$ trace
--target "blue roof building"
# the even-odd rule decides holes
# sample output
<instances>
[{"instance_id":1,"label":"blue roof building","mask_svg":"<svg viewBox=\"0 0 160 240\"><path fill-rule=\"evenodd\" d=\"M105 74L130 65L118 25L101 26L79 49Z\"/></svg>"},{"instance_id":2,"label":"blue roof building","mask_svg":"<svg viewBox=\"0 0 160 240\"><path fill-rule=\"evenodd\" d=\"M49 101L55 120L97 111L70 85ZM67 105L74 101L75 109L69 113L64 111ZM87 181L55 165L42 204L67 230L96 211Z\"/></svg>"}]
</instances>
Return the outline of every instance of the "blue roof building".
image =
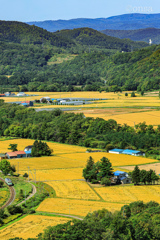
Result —
<instances>
[{"instance_id":1,"label":"blue roof building","mask_svg":"<svg viewBox=\"0 0 160 240\"><path fill-rule=\"evenodd\" d=\"M115 171L114 174L114 176L118 176L126 174L125 175L128 173L121 171Z\"/></svg>"},{"instance_id":2,"label":"blue roof building","mask_svg":"<svg viewBox=\"0 0 160 240\"><path fill-rule=\"evenodd\" d=\"M27 151L25 151L27 157L31 157L31 150Z\"/></svg>"}]
</instances>

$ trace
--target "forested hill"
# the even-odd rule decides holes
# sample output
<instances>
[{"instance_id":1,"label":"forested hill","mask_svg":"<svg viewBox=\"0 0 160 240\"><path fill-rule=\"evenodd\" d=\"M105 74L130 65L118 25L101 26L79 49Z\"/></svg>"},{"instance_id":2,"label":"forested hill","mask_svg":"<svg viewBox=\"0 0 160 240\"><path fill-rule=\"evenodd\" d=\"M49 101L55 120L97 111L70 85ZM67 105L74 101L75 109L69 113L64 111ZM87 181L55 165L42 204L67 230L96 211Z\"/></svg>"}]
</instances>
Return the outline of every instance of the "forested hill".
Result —
<instances>
[{"instance_id":1,"label":"forested hill","mask_svg":"<svg viewBox=\"0 0 160 240\"><path fill-rule=\"evenodd\" d=\"M59 47L69 47L73 45L75 45L73 41L68 39L66 39L60 36L58 36L53 33L48 32L48 31L33 25L33 26L20 22L12 21L0 21L0 41L4 41L17 43L28 44L39 44L41 45L45 43Z\"/></svg>"},{"instance_id":2,"label":"forested hill","mask_svg":"<svg viewBox=\"0 0 160 240\"><path fill-rule=\"evenodd\" d=\"M90 28L79 28L77 29L71 30L67 30L57 31L55 34L58 36L64 37L71 40L76 40L79 44L88 45L95 45L109 49L120 49L123 51L131 51L131 46L134 48L140 48L148 46L149 45L143 42L134 42L128 39L122 40L118 38L107 36L106 35L95 30Z\"/></svg>"},{"instance_id":3,"label":"forested hill","mask_svg":"<svg viewBox=\"0 0 160 240\"><path fill-rule=\"evenodd\" d=\"M160 24L160 14L150 14L130 13L132 14L127 14L109 17L110 18L98 18L94 19L82 18L66 20L56 20L54 21L50 20L46 21L28 22L28 24L33 25L33 24L39 27L41 27L49 31L54 32L58 30L66 29L70 29L87 27L92 28L96 30L103 30L107 29L122 30L129 30L147 28L159 28Z\"/></svg>"},{"instance_id":4,"label":"forested hill","mask_svg":"<svg viewBox=\"0 0 160 240\"><path fill-rule=\"evenodd\" d=\"M160 44L160 29L152 28L144 28L146 29L130 30L112 30L108 29L101 31L103 33L109 36L116 37L121 39L128 38L134 41L144 41L148 43L150 38L151 39L152 39L153 44Z\"/></svg>"}]
</instances>

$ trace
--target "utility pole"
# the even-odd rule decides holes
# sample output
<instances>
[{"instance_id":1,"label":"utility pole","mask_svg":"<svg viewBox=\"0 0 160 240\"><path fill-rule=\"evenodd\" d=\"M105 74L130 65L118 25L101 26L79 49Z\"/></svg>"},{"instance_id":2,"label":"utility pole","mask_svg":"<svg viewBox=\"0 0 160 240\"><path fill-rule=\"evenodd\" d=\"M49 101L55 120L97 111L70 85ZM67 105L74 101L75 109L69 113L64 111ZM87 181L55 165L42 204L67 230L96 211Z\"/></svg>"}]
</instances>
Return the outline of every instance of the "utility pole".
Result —
<instances>
[{"instance_id":1,"label":"utility pole","mask_svg":"<svg viewBox=\"0 0 160 240\"><path fill-rule=\"evenodd\" d=\"M28 183L29 181L29 166L28 168Z\"/></svg>"},{"instance_id":2,"label":"utility pole","mask_svg":"<svg viewBox=\"0 0 160 240\"><path fill-rule=\"evenodd\" d=\"M35 184L36 182L36 169L34 169L35 171Z\"/></svg>"},{"instance_id":3,"label":"utility pole","mask_svg":"<svg viewBox=\"0 0 160 240\"><path fill-rule=\"evenodd\" d=\"M19 174L19 161L18 163L18 176Z\"/></svg>"}]
</instances>

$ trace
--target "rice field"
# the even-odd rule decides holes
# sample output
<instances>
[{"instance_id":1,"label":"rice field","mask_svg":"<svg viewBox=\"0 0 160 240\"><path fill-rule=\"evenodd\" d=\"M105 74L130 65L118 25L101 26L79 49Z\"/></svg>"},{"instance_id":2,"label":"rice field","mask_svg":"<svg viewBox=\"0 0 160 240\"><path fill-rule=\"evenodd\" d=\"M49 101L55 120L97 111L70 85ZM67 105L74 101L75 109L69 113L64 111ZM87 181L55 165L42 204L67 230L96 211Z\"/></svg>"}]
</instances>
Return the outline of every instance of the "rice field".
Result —
<instances>
[{"instance_id":1,"label":"rice field","mask_svg":"<svg viewBox=\"0 0 160 240\"><path fill-rule=\"evenodd\" d=\"M120 210L123 205L124 204L118 203L114 203L95 201L76 200L67 199L53 198L50 198L46 199L41 203L37 209L37 211L44 212L49 211L47 212L52 212L75 215L80 216L85 216L90 212L92 212L100 209L107 208L108 210L113 212L117 210Z\"/></svg>"},{"instance_id":2,"label":"rice field","mask_svg":"<svg viewBox=\"0 0 160 240\"><path fill-rule=\"evenodd\" d=\"M53 154L59 154L68 153L85 152L86 150L86 148L84 147L75 146L66 144L55 143L51 142L47 142L47 143L52 150L53 148ZM12 150L8 150L10 144L18 144L17 148L19 149L17 150L24 150L25 147L29 145L33 145L33 144L35 140L27 139L12 139L4 141L3 140L2 142L0 138L0 154L2 152L9 152Z\"/></svg>"},{"instance_id":3,"label":"rice field","mask_svg":"<svg viewBox=\"0 0 160 240\"><path fill-rule=\"evenodd\" d=\"M76 181L72 180L74 181L58 181L48 182L47 184L49 185L55 190L56 194L57 197L66 198L78 199L83 200L100 200L100 199L94 191L89 186L85 181Z\"/></svg>"},{"instance_id":4,"label":"rice field","mask_svg":"<svg viewBox=\"0 0 160 240\"><path fill-rule=\"evenodd\" d=\"M101 196L105 201L110 202L127 204L132 202L134 201L138 201L140 200L146 202L144 203L151 201L155 201L159 203L160 203L160 189L159 185L138 186L136 186L127 185L124 186L120 185L122 186L114 186L108 187L96 188L96 190Z\"/></svg>"},{"instance_id":5,"label":"rice field","mask_svg":"<svg viewBox=\"0 0 160 240\"><path fill-rule=\"evenodd\" d=\"M36 170L36 179L37 181L41 181L45 182L59 180L70 180L83 179L82 174L82 172L83 168L72 168L68 169L62 169L44 170ZM29 172L29 177L34 180L35 180L35 171L34 169L30 171ZM23 174L27 171L20 171L20 174Z\"/></svg>"},{"instance_id":6,"label":"rice field","mask_svg":"<svg viewBox=\"0 0 160 240\"><path fill-rule=\"evenodd\" d=\"M157 160L151 159L143 157L138 157L122 154L115 154L104 152L93 152L95 153L89 152L91 153L81 153L69 154L65 154L65 158L66 157L70 159L83 160L86 162L90 155L94 160L95 162L99 161L102 157L104 157L108 158L111 162L113 167L124 166L132 165L137 165L151 163L160 162Z\"/></svg>"},{"instance_id":7,"label":"rice field","mask_svg":"<svg viewBox=\"0 0 160 240\"><path fill-rule=\"evenodd\" d=\"M3 240L8 240L8 239L17 237L25 239L31 238L35 238L39 233L42 233L45 228L49 226L54 226L58 224L63 224L70 220L67 218L59 217L55 217L36 215L29 215L24 218L1 230L0 231L0 239Z\"/></svg>"}]
</instances>

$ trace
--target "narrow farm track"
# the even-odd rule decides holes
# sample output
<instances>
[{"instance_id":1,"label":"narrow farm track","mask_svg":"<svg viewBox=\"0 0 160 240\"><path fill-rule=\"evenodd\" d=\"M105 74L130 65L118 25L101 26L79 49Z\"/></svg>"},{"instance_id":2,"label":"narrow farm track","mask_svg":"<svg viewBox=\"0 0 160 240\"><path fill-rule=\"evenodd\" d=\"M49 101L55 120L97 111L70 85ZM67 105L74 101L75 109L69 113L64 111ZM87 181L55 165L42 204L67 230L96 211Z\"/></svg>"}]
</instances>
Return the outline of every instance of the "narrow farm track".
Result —
<instances>
[{"instance_id":1,"label":"narrow farm track","mask_svg":"<svg viewBox=\"0 0 160 240\"><path fill-rule=\"evenodd\" d=\"M15 194L15 190L13 186L8 186L5 182L5 180L1 178L0 179L0 180L6 184L9 189L10 191L10 197L7 201L1 208L2 209L6 208L7 207L14 201L16 193Z\"/></svg>"},{"instance_id":2,"label":"narrow farm track","mask_svg":"<svg viewBox=\"0 0 160 240\"><path fill-rule=\"evenodd\" d=\"M25 199L27 200L24 200L18 204L16 205L18 206L24 203L26 202L24 201L26 201L35 195L37 191L36 187L32 184L31 183L32 187L32 193Z\"/></svg>"}]
</instances>

